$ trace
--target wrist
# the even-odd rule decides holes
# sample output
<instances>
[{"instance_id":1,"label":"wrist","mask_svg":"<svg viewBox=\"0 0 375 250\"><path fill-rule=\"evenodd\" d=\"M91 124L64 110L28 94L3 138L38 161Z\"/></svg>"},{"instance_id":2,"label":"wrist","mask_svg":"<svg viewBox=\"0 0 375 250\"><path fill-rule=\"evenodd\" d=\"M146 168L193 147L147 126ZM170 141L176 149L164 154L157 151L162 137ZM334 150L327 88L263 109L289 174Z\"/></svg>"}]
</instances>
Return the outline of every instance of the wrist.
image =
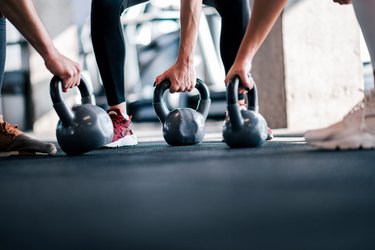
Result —
<instances>
[{"instance_id":1,"label":"wrist","mask_svg":"<svg viewBox=\"0 0 375 250\"><path fill-rule=\"evenodd\" d=\"M251 65L253 60L253 56L249 55L244 55L238 54L235 59L235 63L239 63L245 65Z\"/></svg>"},{"instance_id":2,"label":"wrist","mask_svg":"<svg viewBox=\"0 0 375 250\"><path fill-rule=\"evenodd\" d=\"M177 59L176 64L186 66L190 66L194 65L194 56L188 55L190 56L179 55Z\"/></svg>"},{"instance_id":3,"label":"wrist","mask_svg":"<svg viewBox=\"0 0 375 250\"><path fill-rule=\"evenodd\" d=\"M48 46L45 46L40 52L40 54L44 60L45 61L51 61L56 60L59 56L60 54L58 50L52 45Z\"/></svg>"}]
</instances>

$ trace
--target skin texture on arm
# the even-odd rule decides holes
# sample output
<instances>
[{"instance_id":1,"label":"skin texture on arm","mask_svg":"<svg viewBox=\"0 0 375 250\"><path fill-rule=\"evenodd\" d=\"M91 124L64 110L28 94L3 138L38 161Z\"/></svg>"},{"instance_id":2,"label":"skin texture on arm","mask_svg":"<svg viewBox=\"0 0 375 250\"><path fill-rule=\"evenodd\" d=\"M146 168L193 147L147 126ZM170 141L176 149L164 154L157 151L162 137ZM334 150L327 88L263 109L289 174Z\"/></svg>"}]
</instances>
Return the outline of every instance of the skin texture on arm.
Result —
<instances>
[{"instance_id":1,"label":"skin texture on arm","mask_svg":"<svg viewBox=\"0 0 375 250\"><path fill-rule=\"evenodd\" d=\"M169 79L171 83L170 92L172 93L176 92L191 91L195 87L196 81L196 75L194 67L194 51L196 46L202 6L202 0L181 0L181 10L180 14L181 24L181 36L178 57L176 63L170 68L162 74L157 77L155 82L157 86L159 84L165 79Z\"/></svg>"},{"instance_id":2,"label":"skin texture on arm","mask_svg":"<svg viewBox=\"0 0 375 250\"><path fill-rule=\"evenodd\" d=\"M286 4L288 0L254 0L254 3L252 7L252 13L245 35L238 52L234 63L226 76L225 82L228 83L233 77L237 75L240 77L242 84L242 88L247 89L251 89L253 86L250 73L252 65L252 61L254 56L264 41Z\"/></svg>"},{"instance_id":3,"label":"skin texture on arm","mask_svg":"<svg viewBox=\"0 0 375 250\"><path fill-rule=\"evenodd\" d=\"M42 57L48 70L53 74L59 76L63 81L63 89L66 93L67 90L79 84L80 78L80 66L60 53L54 46L51 38L36 12L33 2L30 0L0 0L0 11L20 32L30 43Z\"/></svg>"},{"instance_id":4,"label":"skin texture on arm","mask_svg":"<svg viewBox=\"0 0 375 250\"><path fill-rule=\"evenodd\" d=\"M351 4L352 2L352 0L333 0L333 1L342 5L343 4Z\"/></svg>"}]
</instances>

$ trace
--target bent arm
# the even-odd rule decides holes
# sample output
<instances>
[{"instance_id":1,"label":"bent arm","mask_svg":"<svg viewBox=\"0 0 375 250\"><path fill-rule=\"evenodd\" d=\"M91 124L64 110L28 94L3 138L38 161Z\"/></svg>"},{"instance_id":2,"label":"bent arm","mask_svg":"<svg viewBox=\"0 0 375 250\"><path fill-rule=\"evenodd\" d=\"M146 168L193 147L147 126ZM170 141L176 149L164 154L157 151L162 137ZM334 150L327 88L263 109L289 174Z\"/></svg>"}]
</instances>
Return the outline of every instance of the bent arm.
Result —
<instances>
[{"instance_id":1,"label":"bent arm","mask_svg":"<svg viewBox=\"0 0 375 250\"><path fill-rule=\"evenodd\" d=\"M63 81L64 87L64 91L67 91L67 89L79 84L80 76L80 68L78 64L72 61L61 54L58 51L55 47L45 27L36 12L33 2L30 0L0 0L0 10L4 15L20 32L29 42L42 57L48 70L53 74L59 76Z\"/></svg>"},{"instance_id":2,"label":"bent arm","mask_svg":"<svg viewBox=\"0 0 375 250\"><path fill-rule=\"evenodd\" d=\"M51 39L49 35L37 14L34 6L32 1L28 0L20 0L16 1L12 0L2 0L0 3L0 9L7 18L20 32L30 43L43 58L47 57L55 52L55 48L52 43Z\"/></svg>"},{"instance_id":3,"label":"bent arm","mask_svg":"<svg viewBox=\"0 0 375 250\"><path fill-rule=\"evenodd\" d=\"M252 61L255 55L264 41L283 9L287 2L287 0L254 0L254 4L252 8L252 14L245 35L238 52L234 63L226 78L226 83L236 75L239 75L244 86L245 87L253 88L250 77L250 73Z\"/></svg>"},{"instance_id":4,"label":"bent arm","mask_svg":"<svg viewBox=\"0 0 375 250\"><path fill-rule=\"evenodd\" d=\"M181 0L180 20L181 24L180 36L180 45L177 59L175 64L162 74L156 78L156 84L158 84L164 80L169 79L171 83L170 92L175 92L190 91L194 88L196 81L196 76L194 66L194 53L197 41L202 7L202 0Z\"/></svg>"},{"instance_id":5,"label":"bent arm","mask_svg":"<svg viewBox=\"0 0 375 250\"><path fill-rule=\"evenodd\" d=\"M181 39L178 57L177 61L186 64L190 64L193 62L194 52L196 46L197 40L200 21L202 6L202 0L181 0L181 10L180 14L181 24Z\"/></svg>"}]
</instances>

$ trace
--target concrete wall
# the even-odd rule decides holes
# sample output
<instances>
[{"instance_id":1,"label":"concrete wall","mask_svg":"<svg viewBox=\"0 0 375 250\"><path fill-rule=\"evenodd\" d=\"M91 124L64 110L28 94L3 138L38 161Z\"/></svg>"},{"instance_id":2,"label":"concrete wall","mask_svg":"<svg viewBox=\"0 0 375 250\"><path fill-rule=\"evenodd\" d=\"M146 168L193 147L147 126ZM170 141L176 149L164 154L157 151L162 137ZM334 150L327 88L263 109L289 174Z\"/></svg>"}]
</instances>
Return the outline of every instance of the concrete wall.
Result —
<instances>
[{"instance_id":1,"label":"concrete wall","mask_svg":"<svg viewBox=\"0 0 375 250\"><path fill-rule=\"evenodd\" d=\"M341 6L326 0L311 0L309 1L299 1L289 6L283 15L285 65L288 123L288 127L309 128L324 126L339 119L363 96L358 90L363 87L362 66L360 56L360 43L359 28L351 5Z\"/></svg>"},{"instance_id":2,"label":"concrete wall","mask_svg":"<svg viewBox=\"0 0 375 250\"><path fill-rule=\"evenodd\" d=\"M351 5L345 6L340 6L328 0L291 0L269 36L254 60L253 73L259 87L260 97L260 111L266 118L270 126L274 128L288 128L302 130L324 126L338 120L361 98L362 94L358 90L363 88L362 64L360 58L360 51L359 28Z\"/></svg>"},{"instance_id":3,"label":"concrete wall","mask_svg":"<svg viewBox=\"0 0 375 250\"><path fill-rule=\"evenodd\" d=\"M266 119L270 127L275 128L283 128L287 127L287 112L286 103L285 80L284 57L282 17L279 19L257 54L254 59L253 66L253 77L257 84L259 97L260 112Z\"/></svg>"}]
</instances>

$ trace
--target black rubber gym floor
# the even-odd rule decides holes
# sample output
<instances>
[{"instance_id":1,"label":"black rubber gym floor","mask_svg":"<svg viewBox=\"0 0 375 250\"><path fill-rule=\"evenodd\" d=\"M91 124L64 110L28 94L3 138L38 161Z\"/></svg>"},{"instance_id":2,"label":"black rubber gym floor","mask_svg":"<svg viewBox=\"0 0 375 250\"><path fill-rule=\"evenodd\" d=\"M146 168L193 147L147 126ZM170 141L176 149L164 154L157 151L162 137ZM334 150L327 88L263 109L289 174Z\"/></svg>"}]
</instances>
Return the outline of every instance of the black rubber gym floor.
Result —
<instances>
[{"instance_id":1,"label":"black rubber gym floor","mask_svg":"<svg viewBox=\"0 0 375 250\"><path fill-rule=\"evenodd\" d=\"M138 146L129 148L96 150L77 157L67 157L60 151L56 157L18 158L0 158L0 249L312 249L375 249L375 151L326 152L314 149L304 144L300 137L279 137L260 148L250 149L230 149L219 140L208 140L196 146L169 147L163 141L143 142Z\"/></svg>"}]
</instances>

